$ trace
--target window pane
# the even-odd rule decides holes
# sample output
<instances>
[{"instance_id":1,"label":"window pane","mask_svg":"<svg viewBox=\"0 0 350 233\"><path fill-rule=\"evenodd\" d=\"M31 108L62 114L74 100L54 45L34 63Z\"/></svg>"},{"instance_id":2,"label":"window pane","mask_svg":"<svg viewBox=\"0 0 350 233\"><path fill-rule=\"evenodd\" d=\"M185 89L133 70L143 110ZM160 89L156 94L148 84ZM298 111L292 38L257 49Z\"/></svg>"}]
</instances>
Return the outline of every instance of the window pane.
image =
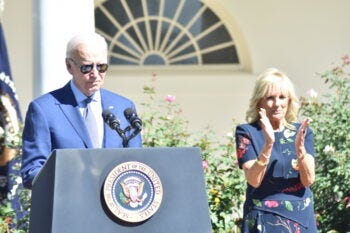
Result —
<instances>
[{"instance_id":1,"label":"window pane","mask_svg":"<svg viewBox=\"0 0 350 233\"><path fill-rule=\"evenodd\" d=\"M217 64L239 64L237 50L230 34L225 25L217 15L201 1L197 0L129 0L125 1L117 0L109 0L102 3L96 7L95 12L96 31L106 37L112 52L109 56L109 64L114 65L194 65Z\"/></svg>"}]
</instances>

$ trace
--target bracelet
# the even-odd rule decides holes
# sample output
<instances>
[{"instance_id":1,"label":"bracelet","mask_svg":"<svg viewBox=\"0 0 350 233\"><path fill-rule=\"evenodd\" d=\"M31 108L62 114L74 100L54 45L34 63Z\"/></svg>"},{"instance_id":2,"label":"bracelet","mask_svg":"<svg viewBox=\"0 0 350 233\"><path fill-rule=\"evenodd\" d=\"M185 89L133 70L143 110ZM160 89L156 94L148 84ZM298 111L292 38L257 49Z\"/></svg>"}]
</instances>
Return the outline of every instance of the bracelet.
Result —
<instances>
[{"instance_id":1,"label":"bracelet","mask_svg":"<svg viewBox=\"0 0 350 233\"><path fill-rule=\"evenodd\" d=\"M267 156L263 153L260 154L267 160L271 159L270 158L270 156Z\"/></svg>"},{"instance_id":2,"label":"bracelet","mask_svg":"<svg viewBox=\"0 0 350 233\"><path fill-rule=\"evenodd\" d=\"M263 167L267 166L267 165L269 161L268 161L265 163L264 163L257 159L255 162L256 163L260 166Z\"/></svg>"}]
</instances>

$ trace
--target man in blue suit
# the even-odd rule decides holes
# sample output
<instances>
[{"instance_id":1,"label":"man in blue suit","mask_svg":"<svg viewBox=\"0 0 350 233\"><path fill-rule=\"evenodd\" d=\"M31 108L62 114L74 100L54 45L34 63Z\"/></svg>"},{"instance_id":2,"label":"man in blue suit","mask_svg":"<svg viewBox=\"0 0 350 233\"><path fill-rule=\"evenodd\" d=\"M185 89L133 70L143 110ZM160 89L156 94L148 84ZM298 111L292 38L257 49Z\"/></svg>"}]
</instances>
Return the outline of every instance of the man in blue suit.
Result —
<instances>
[{"instance_id":1,"label":"man in blue suit","mask_svg":"<svg viewBox=\"0 0 350 233\"><path fill-rule=\"evenodd\" d=\"M74 36L67 44L66 59L66 68L73 78L63 87L43 95L37 98L30 103L27 111L23 133L23 146L22 165L21 172L24 186L30 189L34 179L43 166L51 152L56 149L71 148L119 148L124 147L122 138L113 130L103 123L102 113L106 108L120 120L120 129L124 129L130 124L124 116L124 110L128 108L135 109L134 103L130 100L124 97L101 88L108 68L107 61L107 44L104 38L95 33ZM84 120L85 114L92 114L96 123L93 136L90 136L89 129L95 127L88 126ZM142 143L140 133L128 142L128 147L141 147ZM131 131L127 131L126 136L128 138ZM90 108L86 108L89 103Z\"/></svg>"}]
</instances>

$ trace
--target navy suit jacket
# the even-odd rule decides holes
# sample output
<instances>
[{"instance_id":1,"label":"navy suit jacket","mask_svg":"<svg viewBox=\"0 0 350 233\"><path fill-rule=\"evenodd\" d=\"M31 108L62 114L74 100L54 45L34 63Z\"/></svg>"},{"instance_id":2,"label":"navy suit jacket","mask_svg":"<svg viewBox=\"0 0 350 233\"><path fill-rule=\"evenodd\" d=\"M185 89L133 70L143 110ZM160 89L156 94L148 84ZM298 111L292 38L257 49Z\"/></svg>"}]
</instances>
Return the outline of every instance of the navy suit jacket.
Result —
<instances>
[{"instance_id":1,"label":"navy suit jacket","mask_svg":"<svg viewBox=\"0 0 350 233\"><path fill-rule=\"evenodd\" d=\"M27 111L23 133L23 144L22 165L21 172L24 186L28 188L32 188L32 182L34 178L40 170L53 150L57 149L72 148L92 148L92 143L88 135L88 132L80 112L79 111L79 106L75 99L69 83L63 87L39 97L30 103ZM101 88L101 95L102 109L109 109L120 121L121 129L125 129L129 124L123 115L126 108L135 108L134 102L124 97ZM122 141L120 136L106 124L104 124L104 129L103 148L123 148ZM141 135L139 134L129 141L129 147L142 147ZM129 136L127 132L126 136Z\"/></svg>"}]
</instances>

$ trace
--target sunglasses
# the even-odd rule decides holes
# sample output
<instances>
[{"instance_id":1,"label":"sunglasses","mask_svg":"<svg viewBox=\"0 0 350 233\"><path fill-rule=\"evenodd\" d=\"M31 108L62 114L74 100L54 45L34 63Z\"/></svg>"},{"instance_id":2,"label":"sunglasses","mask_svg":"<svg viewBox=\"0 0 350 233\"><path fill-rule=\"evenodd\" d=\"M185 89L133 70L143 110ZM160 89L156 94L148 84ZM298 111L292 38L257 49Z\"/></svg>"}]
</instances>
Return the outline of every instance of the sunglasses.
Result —
<instances>
[{"instance_id":1,"label":"sunglasses","mask_svg":"<svg viewBox=\"0 0 350 233\"><path fill-rule=\"evenodd\" d=\"M94 64L87 64L85 65L81 65L80 68L81 73L86 74L90 73L93 69L94 68ZM96 69L101 73L105 73L108 69L108 64L104 63L102 64L96 64ZM76 61L74 59L70 58L67 59L71 60L75 65L78 65Z\"/></svg>"}]
</instances>

